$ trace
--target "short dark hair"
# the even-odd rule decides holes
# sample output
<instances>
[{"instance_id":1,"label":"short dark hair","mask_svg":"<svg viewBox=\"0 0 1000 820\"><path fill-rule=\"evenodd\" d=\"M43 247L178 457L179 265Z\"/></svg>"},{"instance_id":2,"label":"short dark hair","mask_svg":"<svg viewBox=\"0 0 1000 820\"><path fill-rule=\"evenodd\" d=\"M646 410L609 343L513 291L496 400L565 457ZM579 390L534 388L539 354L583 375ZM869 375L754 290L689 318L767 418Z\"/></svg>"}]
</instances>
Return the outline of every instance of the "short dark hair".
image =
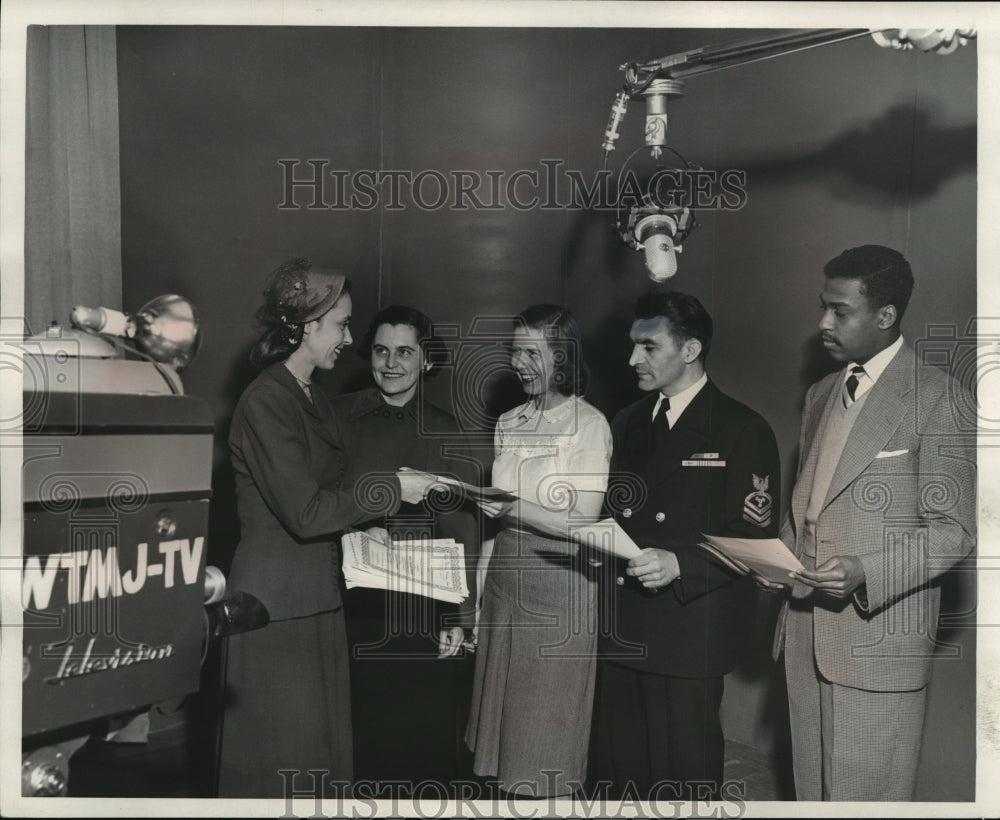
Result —
<instances>
[{"instance_id":1,"label":"short dark hair","mask_svg":"<svg viewBox=\"0 0 1000 820\"><path fill-rule=\"evenodd\" d=\"M871 308L876 310L891 304L896 308L897 323L902 319L914 287L914 279L910 265L902 254L888 247L876 245L865 245L846 250L825 265L823 274L828 278L860 280L859 291L866 297Z\"/></svg>"},{"instance_id":2,"label":"short dark hair","mask_svg":"<svg viewBox=\"0 0 1000 820\"><path fill-rule=\"evenodd\" d=\"M658 293L648 292L641 295L637 301L635 309L636 319L650 319L662 316L667 322L671 333L679 345L690 339L698 340L702 346L698 359L704 363L710 349L713 332L713 320L697 298L691 295L673 291Z\"/></svg>"},{"instance_id":3,"label":"short dark hair","mask_svg":"<svg viewBox=\"0 0 1000 820\"><path fill-rule=\"evenodd\" d=\"M589 384L590 372L583 356L583 341L579 325L573 314L565 308L557 305L544 303L531 306L520 312L514 321L514 328L522 327L546 331L546 339L554 354L555 366L554 381L557 391L563 395L584 395Z\"/></svg>"},{"instance_id":4,"label":"short dark hair","mask_svg":"<svg viewBox=\"0 0 1000 820\"><path fill-rule=\"evenodd\" d=\"M406 325L413 328L426 363L433 365L444 364L448 358L447 349L443 341L436 335L432 321L427 315L415 308L403 305L390 305L380 310L372 319L356 351L363 360L370 361L374 340L378 330L383 325ZM422 378L431 378L438 373L438 367L433 367L423 374Z\"/></svg>"}]
</instances>

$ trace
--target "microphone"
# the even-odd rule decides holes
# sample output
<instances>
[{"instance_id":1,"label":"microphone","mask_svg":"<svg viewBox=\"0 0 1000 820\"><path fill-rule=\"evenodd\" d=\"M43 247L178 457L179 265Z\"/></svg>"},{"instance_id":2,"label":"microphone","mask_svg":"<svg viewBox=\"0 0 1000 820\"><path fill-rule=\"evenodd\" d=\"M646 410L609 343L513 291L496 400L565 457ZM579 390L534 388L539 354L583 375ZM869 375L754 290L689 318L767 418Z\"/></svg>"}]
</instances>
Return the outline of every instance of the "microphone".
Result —
<instances>
[{"instance_id":1,"label":"microphone","mask_svg":"<svg viewBox=\"0 0 1000 820\"><path fill-rule=\"evenodd\" d=\"M677 223L674 218L666 214L654 214L641 219L635 226L635 239L643 245L646 266L651 280L661 282L675 275L677 271L676 252L680 252L681 248L674 245L674 238L677 232Z\"/></svg>"},{"instance_id":2,"label":"microphone","mask_svg":"<svg viewBox=\"0 0 1000 820\"><path fill-rule=\"evenodd\" d=\"M676 204L659 206L648 201L643 207L631 207L627 225L623 228L619 225L620 236L627 246L635 250L643 250L649 278L656 282L662 282L677 273L677 255L682 249L680 245L698 224L689 207Z\"/></svg>"}]
</instances>

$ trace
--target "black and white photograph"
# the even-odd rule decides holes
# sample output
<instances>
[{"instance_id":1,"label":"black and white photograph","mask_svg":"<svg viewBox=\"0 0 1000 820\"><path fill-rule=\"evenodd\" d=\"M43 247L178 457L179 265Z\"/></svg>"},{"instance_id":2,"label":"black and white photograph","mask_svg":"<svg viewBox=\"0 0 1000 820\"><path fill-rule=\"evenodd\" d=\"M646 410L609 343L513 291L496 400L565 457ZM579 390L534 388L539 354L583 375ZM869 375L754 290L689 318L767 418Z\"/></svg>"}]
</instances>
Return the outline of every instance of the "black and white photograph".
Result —
<instances>
[{"instance_id":1,"label":"black and white photograph","mask_svg":"<svg viewBox=\"0 0 1000 820\"><path fill-rule=\"evenodd\" d=\"M9 816L560 817L995 816L1000 809L995 495L1000 360L999 237L989 218L997 202L996 13L989 4L596 2L592 0L330 3L301 0L133 3L6 0L0 21L0 813Z\"/></svg>"}]
</instances>

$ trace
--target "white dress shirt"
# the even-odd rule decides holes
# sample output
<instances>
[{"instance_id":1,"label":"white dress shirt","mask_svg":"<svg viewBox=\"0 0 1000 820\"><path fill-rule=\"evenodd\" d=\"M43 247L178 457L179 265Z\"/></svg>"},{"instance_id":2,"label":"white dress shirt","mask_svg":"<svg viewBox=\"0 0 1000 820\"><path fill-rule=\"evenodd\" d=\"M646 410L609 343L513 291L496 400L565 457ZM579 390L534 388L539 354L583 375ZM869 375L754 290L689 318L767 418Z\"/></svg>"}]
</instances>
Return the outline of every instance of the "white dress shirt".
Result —
<instances>
[{"instance_id":1,"label":"white dress shirt","mask_svg":"<svg viewBox=\"0 0 1000 820\"><path fill-rule=\"evenodd\" d=\"M864 373L858 376L858 385L855 391L855 401L872 388L887 366L904 344L903 336L899 336L895 342L871 358L863 365ZM851 361L844 370L842 382L845 383L850 376L851 370L858 363Z\"/></svg>"},{"instance_id":2,"label":"white dress shirt","mask_svg":"<svg viewBox=\"0 0 1000 820\"><path fill-rule=\"evenodd\" d=\"M707 383L707 374L703 373L699 380L687 388L673 396L666 396L661 392L653 409L651 420L655 419L665 398L669 399L669 409L666 414L669 426L672 430L677 420L696 395Z\"/></svg>"}]
</instances>

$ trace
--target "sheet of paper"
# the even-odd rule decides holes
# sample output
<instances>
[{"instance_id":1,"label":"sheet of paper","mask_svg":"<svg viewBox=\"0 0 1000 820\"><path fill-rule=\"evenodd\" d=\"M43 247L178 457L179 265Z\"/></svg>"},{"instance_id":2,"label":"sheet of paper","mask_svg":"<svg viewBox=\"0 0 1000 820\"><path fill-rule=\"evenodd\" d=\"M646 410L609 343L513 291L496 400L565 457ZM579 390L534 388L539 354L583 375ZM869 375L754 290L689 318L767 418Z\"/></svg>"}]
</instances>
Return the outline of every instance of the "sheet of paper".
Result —
<instances>
[{"instance_id":1,"label":"sheet of paper","mask_svg":"<svg viewBox=\"0 0 1000 820\"><path fill-rule=\"evenodd\" d=\"M435 476L438 482L454 489L473 501L513 501L517 499L516 495L508 491L493 487L482 487L468 484L446 476Z\"/></svg>"},{"instance_id":2,"label":"sheet of paper","mask_svg":"<svg viewBox=\"0 0 1000 820\"><path fill-rule=\"evenodd\" d=\"M715 550L722 553L733 562L741 565L771 581L787 584L791 582L790 573L804 569L801 563L780 539L749 539L703 535L707 543Z\"/></svg>"},{"instance_id":3,"label":"sheet of paper","mask_svg":"<svg viewBox=\"0 0 1000 820\"><path fill-rule=\"evenodd\" d=\"M576 526L570 525L570 534L572 538L593 549L625 559L629 559L638 555L642 551L614 518L608 518L591 525Z\"/></svg>"}]
</instances>

